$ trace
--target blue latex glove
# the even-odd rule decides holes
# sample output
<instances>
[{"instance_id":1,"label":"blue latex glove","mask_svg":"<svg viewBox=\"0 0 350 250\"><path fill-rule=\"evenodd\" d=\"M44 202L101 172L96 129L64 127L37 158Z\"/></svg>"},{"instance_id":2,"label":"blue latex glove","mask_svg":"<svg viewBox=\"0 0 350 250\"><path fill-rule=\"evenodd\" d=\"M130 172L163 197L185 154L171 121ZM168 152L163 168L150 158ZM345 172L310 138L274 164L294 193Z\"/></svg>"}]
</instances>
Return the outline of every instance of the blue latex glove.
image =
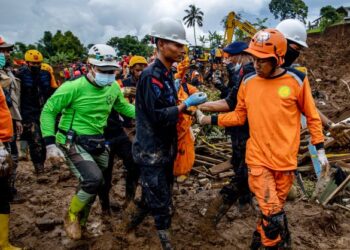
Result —
<instances>
[{"instance_id":1,"label":"blue latex glove","mask_svg":"<svg viewBox=\"0 0 350 250\"><path fill-rule=\"evenodd\" d=\"M6 59L4 53L0 53L0 66L1 70L5 65L6 63Z\"/></svg>"},{"instance_id":2,"label":"blue latex glove","mask_svg":"<svg viewBox=\"0 0 350 250\"><path fill-rule=\"evenodd\" d=\"M207 101L207 97L206 93L202 92L196 92L190 96L183 102L186 106L187 108L191 106L196 106L201 104Z\"/></svg>"}]
</instances>

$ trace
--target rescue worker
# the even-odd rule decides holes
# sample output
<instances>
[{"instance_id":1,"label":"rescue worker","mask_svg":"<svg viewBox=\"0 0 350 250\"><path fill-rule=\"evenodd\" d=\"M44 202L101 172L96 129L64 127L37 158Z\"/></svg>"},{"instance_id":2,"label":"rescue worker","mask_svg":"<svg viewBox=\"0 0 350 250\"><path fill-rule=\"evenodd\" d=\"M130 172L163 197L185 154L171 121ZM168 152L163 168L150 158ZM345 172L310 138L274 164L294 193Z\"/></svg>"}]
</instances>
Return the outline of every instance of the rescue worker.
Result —
<instances>
[{"instance_id":1,"label":"rescue worker","mask_svg":"<svg viewBox=\"0 0 350 250\"><path fill-rule=\"evenodd\" d=\"M151 36L157 48L157 57L155 61L142 72L136 93L136 134L133 146L133 157L135 161L140 167L141 174L142 196L143 206L138 206L136 211L131 211L128 227L129 229L134 227L141 222L145 215L150 211L154 218L155 224L163 249L171 249L171 245L168 230L171 224L172 204L173 166L176 155L177 147L177 132L176 125L178 121L179 113L192 106L198 105L206 101L206 95L201 92L194 93L182 103L176 106L177 100L177 94L175 89L171 67L174 62L180 62L184 56L185 52L184 44L187 44L185 34L185 30L181 22L168 18L162 18L152 26Z\"/></svg>"},{"instance_id":2,"label":"rescue worker","mask_svg":"<svg viewBox=\"0 0 350 250\"><path fill-rule=\"evenodd\" d=\"M13 135L13 131L12 120L11 115L6 103L6 99L3 91L0 86L0 150L0 249L7 250L19 250L19 248L12 246L9 242L9 219L10 209L11 191L9 185L9 178L11 174L11 161L9 152L5 149L4 143L11 141ZM2 60L0 58L0 63Z\"/></svg>"},{"instance_id":3,"label":"rescue worker","mask_svg":"<svg viewBox=\"0 0 350 250\"><path fill-rule=\"evenodd\" d=\"M177 182L184 182L187 178L187 176L190 172L194 163L195 157L195 152L194 143L195 139L191 128L192 122L192 118L191 114L195 111L193 106L186 112L180 112L177 125L177 132L178 142L177 155L174 163L173 172L175 177L177 177ZM177 91L178 103L179 104L187 99L191 95L199 91L197 88L186 82L185 73L189 66L187 56L184 60L177 65L177 72L174 77L175 77L175 87Z\"/></svg>"},{"instance_id":4,"label":"rescue worker","mask_svg":"<svg viewBox=\"0 0 350 250\"><path fill-rule=\"evenodd\" d=\"M117 68L116 53L112 47L104 44L96 44L90 48L88 55L89 71L87 75L61 85L44 106L41 116L41 129L46 143L47 155L47 160L53 163L67 161L71 170L79 180L79 187L72 199L64 221L64 226L68 236L73 239L80 239L82 235L81 227L86 228L86 224L91 207L99 191L103 189L103 173L108 167L108 153L105 147L103 132L106 125L108 116L113 108L118 112L132 118L135 116L135 108L125 100L120 90L119 85L115 83L115 73ZM55 125L56 117L59 113L63 113L55 136Z\"/></svg>"},{"instance_id":5,"label":"rescue worker","mask_svg":"<svg viewBox=\"0 0 350 250\"><path fill-rule=\"evenodd\" d=\"M287 40L288 45L285 59L285 63L281 67L293 67L305 73L307 72L307 69L294 64L295 60L299 57L301 51L308 48L306 41L307 37L307 33L305 25L300 21L296 19L285 19L276 26L276 29L280 31L284 35ZM345 133L344 134L344 130L350 129L350 124L339 123L335 124L319 110L318 111L322 121L323 126L325 130L329 131L332 137L336 139L338 144L342 146L346 145L350 143L350 136Z\"/></svg>"},{"instance_id":6,"label":"rescue worker","mask_svg":"<svg viewBox=\"0 0 350 250\"><path fill-rule=\"evenodd\" d=\"M251 201L251 197L248 182L248 169L245 161L246 143L249 137L249 130L248 121L246 121L243 126L227 127L227 133L231 135L232 151L231 165L232 164L235 174L229 184L223 187L215 198L209 202L209 206L206 213L201 222L199 228L204 235L214 229L221 219L235 202L239 199L239 203L242 209L245 204L249 204ZM230 86L231 90L226 98L217 101L207 102L198 106L201 111L212 112L227 112L232 111L236 108L237 102L237 96L239 87L244 76L255 71L251 57L245 50L249 46L244 42L239 42L238 41L230 44L222 50L228 55L225 61L229 77L229 81L228 86Z\"/></svg>"},{"instance_id":7,"label":"rescue worker","mask_svg":"<svg viewBox=\"0 0 350 250\"><path fill-rule=\"evenodd\" d=\"M324 140L321 121L311 94L311 89L306 75L294 69L285 69L281 67L287 50L287 42L282 33L275 29L265 29L255 34L246 51L254 56L254 67L256 71L245 76L239 90L237 106L233 112L211 116L198 115L199 124L212 124L226 127L241 125L248 119L250 130L250 137L247 142L246 161L248 168L248 179L250 190L255 194L262 216L253 235L251 249L258 249L261 245L267 249L283 249L291 247L291 237L288 227L286 214L283 209L286 199L294 179L294 172L297 167L297 157L300 141L300 126L301 114L305 114L311 137L311 143L317 147L318 158L323 168L330 168L328 163L323 144Z\"/></svg>"},{"instance_id":8,"label":"rescue worker","mask_svg":"<svg viewBox=\"0 0 350 250\"><path fill-rule=\"evenodd\" d=\"M36 50L28 50L25 54L25 60L27 65L20 67L17 77L21 80L21 94L20 98L23 129L23 133L20 139L28 141L29 148L31 159L34 165L35 171L37 175L44 173L44 165L46 154L44 141L43 141L40 129L40 121L39 123L40 114L45 103L54 90L51 87L51 77L49 72L41 69L41 64L43 60L42 54Z\"/></svg>"},{"instance_id":9,"label":"rescue worker","mask_svg":"<svg viewBox=\"0 0 350 250\"><path fill-rule=\"evenodd\" d=\"M55 89L59 86L55 78L54 71L52 67L50 67L52 66L46 63L42 63L41 65L41 69L44 70L45 70L49 72L51 77L51 81L50 84L51 88Z\"/></svg>"},{"instance_id":10,"label":"rescue worker","mask_svg":"<svg viewBox=\"0 0 350 250\"><path fill-rule=\"evenodd\" d=\"M10 53L13 48L13 44L6 43L2 37L0 37L0 84L3 89L9 109L10 110L13 123L13 127L15 128L13 140L5 144L11 154L11 157L13 161L13 166L11 175L9 179L10 183L10 187L12 195L12 202L18 203L23 201L18 192L15 186L16 175L19 158L19 154L16 142L17 138L21 135L23 131L23 127L21 122L22 118L20 112L20 83L19 79L15 77L13 73L13 69L11 63Z\"/></svg>"},{"instance_id":11,"label":"rescue worker","mask_svg":"<svg viewBox=\"0 0 350 250\"><path fill-rule=\"evenodd\" d=\"M124 95L127 95L130 102L132 103L134 102L134 98L136 94L136 89L137 83L142 72L147 65L147 61L144 57L135 55L130 59L129 64L129 73L130 73L129 77L125 79L122 81L124 89Z\"/></svg>"}]
</instances>

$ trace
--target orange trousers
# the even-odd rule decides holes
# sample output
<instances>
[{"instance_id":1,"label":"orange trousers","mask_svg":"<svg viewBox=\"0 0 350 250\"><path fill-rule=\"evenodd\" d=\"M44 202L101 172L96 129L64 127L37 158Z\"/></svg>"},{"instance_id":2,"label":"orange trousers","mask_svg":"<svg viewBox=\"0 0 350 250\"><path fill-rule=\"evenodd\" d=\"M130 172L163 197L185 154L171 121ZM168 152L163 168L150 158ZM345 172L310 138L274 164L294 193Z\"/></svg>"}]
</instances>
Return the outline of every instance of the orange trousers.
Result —
<instances>
[{"instance_id":1,"label":"orange trousers","mask_svg":"<svg viewBox=\"0 0 350 250\"><path fill-rule=\"evenodd\" d=\"M263 166L248 166L249 175L248 180L250 189L255 195L260 209L263 215L267 216L278 213L283 209L286 199L291 188L293 184L294 178L294 171L275 171ZM263 246L274 246L278 244L281 240L280 236L273 240L267 238L262 227L261 223L267 226L267 221L263 220L259 220L257 227L257 231L260 233Z\"/></svg>"}]
</instances>

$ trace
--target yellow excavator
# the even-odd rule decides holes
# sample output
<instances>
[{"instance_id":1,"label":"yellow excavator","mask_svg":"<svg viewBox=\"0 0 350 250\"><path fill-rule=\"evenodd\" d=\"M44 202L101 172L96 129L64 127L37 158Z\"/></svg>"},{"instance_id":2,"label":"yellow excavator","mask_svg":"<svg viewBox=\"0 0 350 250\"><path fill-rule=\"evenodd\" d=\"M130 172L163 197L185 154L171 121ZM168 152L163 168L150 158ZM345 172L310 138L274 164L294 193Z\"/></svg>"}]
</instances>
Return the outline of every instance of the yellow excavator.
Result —
<instances>
[{"instance_id":1,"label":"yellow excavator","mask_svg":"<svg viewBox=\"0 0 350 250\"><path fill-rule=\"evenodd\" d=\"M226 27L224 37L224 45L228 45L228 44L232 43L233 35L236 28L241 30L246 33L249 37L253 37L254 35L257 31L255 27L250 23L246 20L242 22L236 16L235 12L230 12L227 17L226 22Z\"/></svg>"}]
</instances>

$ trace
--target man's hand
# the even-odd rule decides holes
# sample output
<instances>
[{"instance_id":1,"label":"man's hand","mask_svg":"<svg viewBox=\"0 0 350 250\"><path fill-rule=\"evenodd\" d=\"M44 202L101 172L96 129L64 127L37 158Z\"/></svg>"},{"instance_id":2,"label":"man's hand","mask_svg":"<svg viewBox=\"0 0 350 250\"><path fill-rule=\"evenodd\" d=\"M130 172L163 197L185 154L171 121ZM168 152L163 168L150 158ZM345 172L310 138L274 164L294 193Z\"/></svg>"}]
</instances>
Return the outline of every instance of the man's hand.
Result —
<instances>
[{"instance_id":1,"label":"man's hand","mask_svg":"<svg viewBox=\"0 0 350 250\"><path fill-rule=\"evenodd\" d=\"M65 157L62 151L54 144L51 144L46 146L46 160L50 162L52 165L57 166L65 162Z\"/></svg>"},{"instance_id":2,"label":"man's hand","mask_svg":"<svg viewBox=\"0 0 350 250\"><path fill-rule=\"evenodd\" d=\"M325 150L326 149L322 148L318 150L317 149L317 153L318 159L322 167L322 172L328 173L330 167L329 164L325 151Z\"/></svg>"},{"instance_id":3,"label":"man's hand","mask_svg":"<svg viewBox=\"0 0 350 250\"><path fill-rule=\"evenodd\" d=\"M350 129L350 125L345 123L338 123L336 124L332 123L329 128L329 132L330 132L332 137L337 140L338 143L341 147L350 143L350 136L347 132L346 134L346 130Z\"/></svg>"},{"instance_id":4,"label":"man's hand","mask_svg":"<svg viewBox=\"0 0 350 250\"><path fill-rule=\"evenodd\" d=\"M3 164L8 156L9 156L9 154L5 147L3 146L4 145L0 146L0 164Z\"/></svg>"},{"instance_id":5,"label":"man's hand","mask_svg":"<svg viewBox=\"0 0 350 250\"><path fill-rule=\"evenodd\" d=\"M16 127L16 132L17 136L20 136L23 132L23 127L21 121L17 121L17 119L15 123Z\"/></svg>"},{"instance_id":6,"label":"man's hand","mask_svg":"<svg viewBox=\"0 0 350 250\"><path fill-rule=\"evenodd\" d=\"M195 113L197 122L201 125L207 125L211 124L211 117L209 116L204 115L198 108Z\"/></svg>"},{"instance_id":7,"label":"man's hand","mask_svg":"<svg viewBox=\"0 0 350 250\"><path fill-rule=\"evenodd\" d=\"M136 87L124 87L124 96L127 97L135 97L136 95Z\"/></svg>"},{"instance_id":8,"label":"man's hand","mask_svg":"<svg viewBox=\"0 0 350 250\"><path fill-rule=\"evenodd\" d=\"M202 92L196 92L190 96L183 102L186 106L187 108L192 106L196 106L203 103L207 101L207 97L206 93Z\"/></svg>"}]
</instances>

